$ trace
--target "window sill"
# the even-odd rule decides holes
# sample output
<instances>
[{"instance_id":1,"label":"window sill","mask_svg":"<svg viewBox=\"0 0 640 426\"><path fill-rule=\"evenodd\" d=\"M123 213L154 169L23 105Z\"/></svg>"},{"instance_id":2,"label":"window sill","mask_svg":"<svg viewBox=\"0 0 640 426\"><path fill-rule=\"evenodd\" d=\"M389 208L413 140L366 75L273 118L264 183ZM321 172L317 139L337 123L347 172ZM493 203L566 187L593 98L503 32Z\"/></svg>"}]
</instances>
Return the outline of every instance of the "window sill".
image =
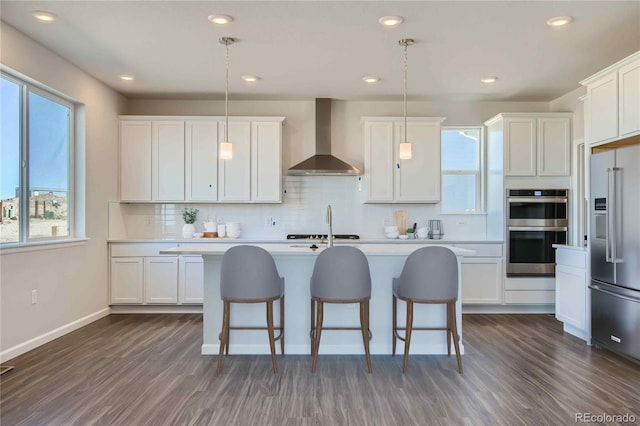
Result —
<instances>
[{"instance_id":1,"label":"window sill","mask_svg":"<svg viewBox=\"0 0 640 426\"><path fill-rule=\"evenodd\" d=\"M0 255L5 255L17 253L35 251L66 248L84 245L90 238L67 238L69 239L44 241L25 243L13 243L0 246Z\"/></svg>"}]
</instances>

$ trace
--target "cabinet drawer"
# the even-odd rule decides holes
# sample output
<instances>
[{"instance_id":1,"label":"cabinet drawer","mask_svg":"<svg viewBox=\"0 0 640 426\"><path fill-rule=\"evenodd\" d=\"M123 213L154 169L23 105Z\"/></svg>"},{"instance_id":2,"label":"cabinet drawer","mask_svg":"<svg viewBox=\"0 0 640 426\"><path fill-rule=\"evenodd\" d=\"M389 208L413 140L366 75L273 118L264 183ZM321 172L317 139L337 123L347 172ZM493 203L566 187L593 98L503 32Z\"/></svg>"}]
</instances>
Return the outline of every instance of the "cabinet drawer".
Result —
<instances>
[{"instance_id":1,"label":"cabinet drawer","mask_svg":"<svg viewBox=\"0 0 640 426\"><path fill-rule=\"evenodd\" d=\"M464 257L502 257L503 254L502 249L502 244L452 244L456 247L475 251L475 254L467 256ZM464 258L463 261L464 264Z\"/></svg>"},{"instance_id":2,"label":"cabinet drawer","mask_svg":"<svg viewBox=\"0 0 640 426\"><path fill-rule=\"evenodd\" d=\"M529 278L514 278L506 278L505 287L506 290L555 290L555 279L552 277L546 278L537 278L533 277Z\"/></svg>"},{"instance_id":3,"label":"cabinet drawer","mask_svg":"<svg viewBox=\"0 0 640 426\"><path fill-rule=\"evenodd\" d=\"M123 244L110 244L110 255L113 257L121 257L138 256L140 257L159 256L159 251L175 247L179 244L174 242L172 243L139 243L131 244L127 243Z\"/></svg>"},{"instance_id":4,"label":"cabinet drawer","mask_svg":"<svg viewBox=\"0 0 640 426\"><path fill-rule=\"evenodd\" d=\"M554 304L555 300L555 291L530 291L505 291L505 296L504 298L505 304Z\"/></svg>"},{"instance_id":5,"label":"cabinet drawer","mask_svg":"<svg viewBox=\"0 0 640 426\"><path fill-rule=\"evenodd\" d=\"M580 251L564 249L557 249L556 256L556 264L558 265L569 266L582 269L586 268L586 251Z\"/></svg>"}]
</instances>

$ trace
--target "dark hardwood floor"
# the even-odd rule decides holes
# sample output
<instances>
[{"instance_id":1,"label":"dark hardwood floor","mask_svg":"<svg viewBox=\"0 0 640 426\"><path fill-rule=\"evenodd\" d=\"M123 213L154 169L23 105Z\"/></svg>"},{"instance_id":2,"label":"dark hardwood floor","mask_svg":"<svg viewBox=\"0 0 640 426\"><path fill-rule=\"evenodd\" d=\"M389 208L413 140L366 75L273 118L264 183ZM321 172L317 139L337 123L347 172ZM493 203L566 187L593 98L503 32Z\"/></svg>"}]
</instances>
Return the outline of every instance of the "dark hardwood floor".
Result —
<instances>
[{"instance_id":1,"label":"dark hardwood floor","mask_svg":"<svg viewBox=\"0 0 640 426\"><path fill-rule=\"evenodd\" d=\"M464 315L464 375L458 375L455 356L411 356L407 375L401 374L402 356L372 356L373 374L368 375L364 356L320 356L316 375L311 375L311 356L288 356L278 359L280 374L272 374L270 356L232 356L226 359L222 374L216 375L216 356L200 356L202 321L198 315L111 315L10 361L17 368L0 377L0 420L2 425L144 425L148 424L279 425L335 425L339 424L416 425L462 424L547 425L575 424L575 413L622 415L628 413L640 421L640 366L603 350L589 348L580 340L562 333L561 325L551 315Z\"/></svg>"}]
</instances>

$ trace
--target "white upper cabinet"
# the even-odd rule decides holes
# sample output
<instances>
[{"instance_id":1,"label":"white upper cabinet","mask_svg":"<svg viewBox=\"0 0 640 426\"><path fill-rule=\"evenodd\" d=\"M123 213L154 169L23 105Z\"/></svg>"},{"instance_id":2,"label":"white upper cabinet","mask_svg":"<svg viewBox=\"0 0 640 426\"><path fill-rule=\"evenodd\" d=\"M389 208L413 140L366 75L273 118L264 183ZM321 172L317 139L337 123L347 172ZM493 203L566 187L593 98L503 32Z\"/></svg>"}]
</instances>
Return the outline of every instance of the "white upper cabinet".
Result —
<instances>
[{"instance_id":1,"label":"white upper cabinet","mask_svg":"<svg viewBox=\"0 0 640 426\"><path fill-rule=\"evenodd\" d=\"M404 140L404 120L400 118L376 117L363 117L363 125L365 176L365 183L368 203L436 203L440 201L441 172L440 144L441 138L441 124L444 118L410 118L407 124L407 139L412 143L412 158L408 160L399 160L399 144Z\"/></svg>"},{"instance_id":2,"label":"white upper cabinet","mask_svg":"<svg viewBox=\"0 0 640 426\"><path fill-rule=\"evenodd\" d=\"M619 129L621 138L637 134L640 130L640 59L621 68L619 72Z\"/></svg>"},{"instance_id":3,"label":"white upper cabinet","mask_svg":"<svg viewBox=\"0 0 640 426\"><path fill-rule=\"evenodd\" d=\"M408 160L397 160L395 171L395 201L411 203L436 203L440 201L441 179L441 121L413 122L407 123L407 139L412 145L412 158ZM399 155L399 144L404 140L404 122L395 123L395 131L394 154Z\"/></svg>"},{"instance_id":4,"label":"white upper cabinet","mask_svg":"<svg viewBox=\"0 0 640 426\"><path fill-rule=\"evenodd\" d=\"M152 143L151 138L152 133L151 122L147 120L141 121L120 121L120 197L122 201L150 201L152 193L151 188L151 183L152 179L151 172Z\"/></svg>"},{"instance_id":5,"label":"white upper cabinet","mask_svg":"<svg viewBox=\"0 0 640 426\"><path fill-rule=\"evenodd\" d=\"M640 51L639 51L584 80L579 83L587 87L587 94L585 100L585 135L590 145L597 145L640 134Z\"/></svg>"},{"instance_id":6,"label":"white upper cabinet","mask_svg":"<svg viewBox=\"0 0 640 426\"><path fill-rule=\"evenodd\" d=\"M228 141L232 143L232 159L226 160L219 159L219 179L220 188L219 195L219 201L232 201L236 202L245 201L250 201L251 197L251 124L249 121L230 121L227 137ZM224 140L226 123L220 123L220 138Z\"/></svg>"},{"instance_id":7,"label":"white upper cabinet","mask_svg":"<svg viewBox=\"0 0 640 426\"><path fill-rule=\"evenodd\" d=\"M536 167L536 117L518 117L516 118L505 118L504 122L505 160L504 176L535 176L537 172Z\"/></svg>"},{"instance_id":8,"label":"white upper cabinet","mask_svg":"<svg viewBox=\"0 0 640 426\"><path fill-rule=\"evenodd\" d=\"M259 202L281 202L281 190L282 180L281 153L281 138L282 127L281 122L252 122L251 135L251 200Z\"/></svg>"},{"instance_id":9,"label":"white upper cabinet","mask_svg":"<svg viewBox=\"0 0 640 426\"><path fill-rule=\"evenodd\" d=\"M394 143L394 123L390 121L385 122L364 122L364 128L365 180L367 192L367 200L370 202L392 202L394 199L394 176L395 172Z\"/></svg>"},{"instance_id":10,"label":"white upper cabinet","mask_svg":"<svg viewBox=\"0 0 640 426\"><path fill-rule=\"evenodd\" d=\"M185 169L185 142L184 121L153 121L152 126L152 200L157 201L184 201L185 197L184 173Z\"/></svg>"},{"instance_id":11,"label":"white upper cabinet","mask_svg":"<svg viewBox=\"0 0 640 426\"><path fill-rule=\"evenodd\" d=\"M571 172L570 168L571 148L571 120L566 117L541 117L537 119L537 172L538 176L570 176Z\"/></svg>"},{"instance_id":12,"label":"white upper cabinet","mask_svg":"<svg viewBox=\"0 0 640 426\"><path fill-rule=\"evenodd\" d=\"M217 201L218 197L218 120L187 120L185 124L185 136L186 140L185 151L185 189L187 201Z\"/></svg>"},{"instance_id":13,"label":"white upper cabinet","mask_svg":"<svg viewBox=\"0 0 640 426\"><path fill-rule=\"evenodd\" d=\"M510 177L519 176L525 177L546 176L570 176L571 142L571 113L505 113L496 116L484 123L496 129L502 128L502 139L504 147L504 176Z\"/></svg>"},{"instance_id":14,"label":"white upper cabinet","mask_svg":"<svg viewBox=\"0 0 640 426\"><path fill-rule=\"evenodd\" d=\"M229 160L220 160L218 153L219 144L225 136L225 123L223 117L168 117L122 116L120 122L120 200L126 202L251 202L266 203L281 202L282 175L281 152L283 117L233 117L229 122L228 140L233 144L233 158Z\"/></svg>"}]
</instances>

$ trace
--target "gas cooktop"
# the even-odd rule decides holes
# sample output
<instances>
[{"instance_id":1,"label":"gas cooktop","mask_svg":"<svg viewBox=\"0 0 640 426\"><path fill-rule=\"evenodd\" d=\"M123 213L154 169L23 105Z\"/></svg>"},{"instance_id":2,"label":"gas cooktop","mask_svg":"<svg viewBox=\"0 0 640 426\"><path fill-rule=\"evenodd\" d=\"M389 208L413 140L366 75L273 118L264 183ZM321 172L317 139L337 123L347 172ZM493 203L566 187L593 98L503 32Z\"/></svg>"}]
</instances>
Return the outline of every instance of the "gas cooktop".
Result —
<instances>
[{"instance_id":1,"label":"gas cooktop","mask_svg":"<svg viewBox=\"0 0 640 426\"><path fill-rule=\"evenodd\" d=\"M322 240L328 238L328 234L288 234L286 238L289 240L292 239L313 239ZM359 235L353 234L334 234L334 239L356 240L360 238Z\"/></svg>"}]
</instances>

